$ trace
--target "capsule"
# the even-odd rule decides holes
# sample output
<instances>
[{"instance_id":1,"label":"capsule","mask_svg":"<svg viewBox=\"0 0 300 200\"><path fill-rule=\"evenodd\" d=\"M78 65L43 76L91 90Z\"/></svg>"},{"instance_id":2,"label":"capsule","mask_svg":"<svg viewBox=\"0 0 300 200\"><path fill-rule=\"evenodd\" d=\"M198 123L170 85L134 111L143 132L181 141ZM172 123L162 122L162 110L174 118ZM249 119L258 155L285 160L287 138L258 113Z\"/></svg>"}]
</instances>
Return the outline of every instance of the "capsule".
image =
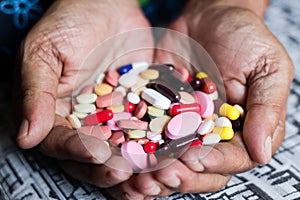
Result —
<instances>
[{"instance_id":1,"label":"capsule","mask_svg":"<svg viewBox=\"0 0 300 200\"><path fill-rule=\"evenodd\" d=\"M199 79L200 79L208 77L208 75L204 72L199 72L194 76Z\"/></svg>"},{"instance_id":2,"label":"capsule","mask_svg":"<svg viewBox=\"0 0 300 200\"><path fill-rule=\"evenodd\" d=\"M200 78L201 84L201 88L200 90L208 94L211 94L215 92L216 90L216 85L210 78L206 77L201 79Z\"/></svg>"},{"instance_id":3,"label":"capsule","mask_svg":"<svg viewBox=\"0 0 300 200\"><path fill-rule=\"evenodd\" d=\"M131 103L132 102L127 101L124 106L125 111L130 113L134 111L135 107L135 104Z\"/></svg>"},{"instance_id":4,"label":"capsule","mask_svg":"<svg viewBox=\"0 0 300 200\"><path fill-rule=\"evenodd\" d=\"M194 103L190 104L176 104L172 106L171 111L171 115L177 115L183 112L195 112L200 113L201 111L201 105L197 103Z\"/></svg>"},{"instance_id":5,"label":"capsule","mask_svg":"<svg viewBox=\"0 0 300 200\"><path fill-rule=\"evenodd\" d=\"M154 106L155 106L162 109L168 109L170 106L171 102L168 98L156 91L152 89L148 88L142 92L142 98L146 101Z\"/></svg>"},{"instance_id":6,"label":"capsule","mask_svg":"<svg viewBox=\"0 0 300 200\"><path fill-rule=\"evenodd\" d=\"M126 65L123 66L118 69L119 74L121 75L126 73L132 70L135 70L137 74L138 73L145 70L149 67L149 64L145 61L139 61L141 62L136 62Z\"/></svg>"},{"instance_id":7,"label":"capsule","mask_svg":"<svg viewBox=\"0 0 300 200\"><path fill-rule=\"evenodd\" d=\"M191 86L194 90L200 90L201 88L201 84L202 86L200 79L196 78L194 78L189 82Z\"/></svg>"},{"instance_id":8,"label":"capsule","mask_svg":"<svg viewBox=\"0 0 300 200\"><path fill-rule=\"evenodd\" d=\"M240 117L240 113L238 109L234 107L227 103L223 103L220 108L219 110L219 114L223 116L225 116L231 120L235 120L239 118Z\"/></svg>"},{"instance_id":9,"label":"capsule","mask_svg":"<svg viewBox=\"0 0 300 200\"><path fill-rule=\"evenodd\" d=\"M229 140L233 138L234 134L234 132L232 128L228 127L216 127L213 129L213 133L218 133L220 136L221 140Z\"/></svg>"},{"instance_id":10,"label":"capsule","mask_svg":"<svg viewBox=\"0 0 300 200\"><path fill-rule=\"evenodd\" d=\"M149 66L149 69L153 69L157 70L161 73L166 73L168 74L172 72L172 70L173 72L175 68L174 67L172 64L153 64Z\"/></svg>"},{"instance_id":11,"label":"capsule","mask_svg":"<svg viewBox=\"0 0 300 200\"><path fill-rule=\"evenodd\" d=\"M113 118L113 114L112 110L106 109L108 110L105 110L98 112L94 114L88 115L85 119L85 123L87 126L94 125L105 122Z\"/></svg>"},{"instance_id":12,"label":"capsule","mask_svg":"<svg viewBox=\"0 0 300 200\"><path fill-rule=\"evenodd\" d=\"M179 102L181 97L179 93L173 88L169 86L166 86L163 82L159 81L155 81L157 82L151 82L146 85L147 88L150 88L155 90L163 95L169 99L170 99L171 102Z\"/></svg>"}]
</instances>

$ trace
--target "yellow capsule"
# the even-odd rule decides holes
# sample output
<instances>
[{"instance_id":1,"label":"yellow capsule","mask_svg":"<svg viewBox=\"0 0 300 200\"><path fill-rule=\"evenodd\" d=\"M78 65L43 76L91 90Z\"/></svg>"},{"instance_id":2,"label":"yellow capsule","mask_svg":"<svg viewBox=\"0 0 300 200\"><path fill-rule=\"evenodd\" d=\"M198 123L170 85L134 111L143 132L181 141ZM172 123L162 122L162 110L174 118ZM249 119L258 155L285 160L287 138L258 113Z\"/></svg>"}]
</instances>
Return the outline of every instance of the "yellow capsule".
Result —
<instances>
[{"instance_id":1,"label":"yellow capsule","mask_svg":"<svg viewBox=\"0 0 300 200\"><path fill-rule=\"evenodd\" d=\"M205 78L209 76L204 72L198 72L195 77L199 79Z\"/></svg>"},{"instance_id":2,"label":"yellow capsule","mask_svg":"<svg viewBox=\"0 0 300 200\"><path fill-rule=\"evenodd\" d=\"M229 140L233 138L234 134L234 132L232 128L228 127L216 127L213 129L213 133L218 133L220 136L221 140Z\"/></svg>"},{"instance_id":3,"label":"yellow capsule","mask_svg":"<svg viewBox=\"0 0 300 200\"><path fill-rule=\"evenodd\" d=\"M236 108L227 103L223 103L220 108L219 110L219 114L223 116L225 116L231 120L235 120L239 118L240 114L239 110Z\"/></svg>"},{"instance_id":4,"label":"yellow capsule","mask_svg":"<svg viewBox=\"0 0 300 200\"><path fill-rule=\"evenodd\" d=\"M99 96L101 96L112 93L113 87L110 85L105 83L101 83L101 84L96 85L95 89L94 89L96 94Z\"/></svg>"},{"instance_id":5,"label":"yellow capsule","mask_svg":"<svg viewBox=\"0 0 300 200\"><path fill-rule=\"evenodd\" d=\"M243 119L245 115L245 111L244 110L240 105L236 104L232 107L235 107L238 111L239 109L240 115Z\"/></svg>"},{"instance_id":6,"label":"yellow capsule","mask_svg":"<svg viewBox=\"0 0 300 200\"><path fill-rule=\"evenodd\" d=\"M159 117L164 115L165 114L165 110L152 106L148 106L147 111L147 112L150 116Z\"/></svg>"}]
</instances>

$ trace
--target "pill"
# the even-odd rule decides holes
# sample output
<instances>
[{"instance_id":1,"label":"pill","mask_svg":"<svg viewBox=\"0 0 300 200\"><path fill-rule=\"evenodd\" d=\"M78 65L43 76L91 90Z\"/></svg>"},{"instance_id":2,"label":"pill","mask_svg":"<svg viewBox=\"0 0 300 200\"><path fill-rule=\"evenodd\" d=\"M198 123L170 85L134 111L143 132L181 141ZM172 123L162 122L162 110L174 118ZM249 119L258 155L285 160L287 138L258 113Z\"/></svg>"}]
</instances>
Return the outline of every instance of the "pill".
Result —
<instances>
[{"instance_id":1,"label":"pill","mask_svg":"<svg viewBox=\"0 0 300 200\"><path fill-rule=\"evenodd\" d=\"M127 134L130 139L144 138L146 135L146 131L144 130L129 130Z\"/></svg>"},{"instance_id":2,"label":"pill","mask_svg":"<svg viewBox=\"0 0 300 200\"><path fill-rule=\"evenodd\" d=\"M118 105L122 104L123 100L124 97L123 97L122 93L117 91L116 93L115 91L113 92L112 93L97 97L96 102L97 107L99 108L103 108L113 105Z\"/></svg>"},{"instance_id":3,"label":"pill","mask_svg":"<svg viewBox=\"0 0 300 200\"><path fill-rule=\"evenodd\" d=\"M102 83L97 85L96 85L94 90L95 92L98 96L102 96L108 94L110 94L112 92L113 88L113 87L108 84L104 83Z\"/></svg>"},{"instance_id":4,"label":"pill","mask_svg":"<svg viewBox=\"0 0 300 200\"><path fill-rule=\"evenodd\" d=\"M213 129L213 133L218 133L220 136L221 140L229 140L233 138L234 134L234 132L232 128L228 127L216 127Z\"/></svg>"},{"instance_id":5,"label":"pill","mask_svg":"<svg viewBox=\"0 0 300 200\"><path fill-rule=\"evenodd\" d=\"M211 117L214 111L214 104L209 95L203 92L199 91L195 91L194 93L196 98L197 103L201 105L201 111L200 113L201 117L206 118L207 118Z\"/></svg>"},{"instance_id":6,"label":"pill","mask_svg":"<svg viewBox=\"0 0 300 200\"><path fill-rule=\"evenodd\" d=\"M112 119L111 119L106 122L107 126L109 126L111 130L116 131L116 130L120 130L121 129L117 126L116 122L120 120L126 119L130 119L132 116L132 114L128 112L122 112L118 113L115 113Z\"/></svg>"},{"instance_id":7,"label":"pill","mask_svg":"<svg viewBox=\"0 0 300 200\"><path fill-rule=\"evenodd\" d=\"M136 84L137 80L138 80L138 76L135 74L130 73L126 73L126 74L121 75L118 81L120 85L126 88L129 88Z\"/></svg>"},{"instance_id":8,"label":"pill","mask_svg":"<svg viewBox=\"0 0 300 200\"><path fill-rule=\"evenodd\" d=\"M187 80L189 76L189 70L188 72L187 68L181 67L176 67L176 70L179 74L179 79L184 82L187 81Z\"/></svg>"},{"instance_id":9,"label":"pill","mask_svg":"<svg viewBox=\"0 0 300 200\"><path fill-rule=\"evenodd\" d=\"M165 114L165 110L158 108L154 106L148 106L147 109L147 113L151 116L157 117L162 116Z\"/></svg>"},{"instance_id":10,"label":"pill","mask_svg":"<svg viewBox=\"0 0 300 200\"><path fill-rule=\"evenodd\" d=\"M208 133L210 134L206 134L202 139L203 145L213 145L219 143L221 140L221 138L219 134L217 133Z\"/></svg>"},{"instance_id":11,"label":"pill","mask_svg":"<svg viewBox=\"0 0 300 200\"><path fill-rule=\"evenodd\" d=\"M212 131L215 126L215 124L213 120L205 120L207 121L202 121L202 122L197 131L198 134L203 135L207 134L212 132Z\"/></svg>"},{"instance_id":12,"label":"pill","mask_svg":"<svg viewBox=\"0 0 300 200\"><path fill-rule=\"evenodd\" d=\"M158 80L163 81L167 87L173 88L178 91L181 91L192 92L193 90L189 83L185 82L182 82L177 76L176 78L176 73L172 72L174 73L168 74L162 74L159 78Z\"/></svg>"},{"instance_id":13,"label":"pill","mask_svg":"<svg viewBox=\"0 0 300 200\"><path fill-rule=\"evenodd\" d=\"M227 127L232 128L232 124L230 120L226 117L218 117L215 121L215 126L218 127Z\"/></svg>"},{"instance_id":14,"label":"pill","mask_svg":"<svg viewBox=\"0 0 300 200\"><path fill-rule=\"evenodd\" d=\"M149 65L148 62L144 61L138 61L140 62L136 62L122 66L120 67L118 71L121 75L126 73L134 69L137 74L142 71L146 70L147 69Z\"/></svg>"},{"instance_id":15,"label":"pill","mask_svg":"<svg viewBox=\"0 0 300 200\"><path fill-rule=\"evenodd\" d=\"M143 146L145 152L148 153L152 153L156 151L158 144L157 142L151 142L151 141L147 143Z\"/></svg>"},{"instance_id":16,"label":"pill","mask_svg":"<svg viewBox=\"0 0 300 200\"><path fill-rule=\"evenodd\" d=\"M95 102L97 98L97 95L93 93L84 93L86 94L81 94L76 97L76 101L81 104L90 104Z\"/></svg>"},{"instance_id":17,"label":"pill","mask_svg":"<svg viewBox=\"0 0 300 200\"><path fill-rule=\"evenodd\" d=\"M240 114L239 110L236 108L227 103L223 103L220 108L219 110L219 114L223 116L225 116L231 120L235 120L239 118Z\"/></svg>"},{"instance_id":18,"label":"pill","mask_svg":"<svg viewBox=\"0 0 300 200\"><path fill-rule=\"evenodd\" d=\"M85 119L85 124L88 126L97 124L105 122L113 118L113 112L110 110L103 110L103 111L95 113L95 114L88 115Z\"/></svg>"},{"instance_id":19,"label":"pill","mask_svg":"<svg viewBox=\"0 0 300 200\"><path fill-rule=\"evenodd\" d=\"M167 98L158 92L152 89L148 88L142 92L142 98L146 101L154 106L155 106L162 109L168 109L170 107L171 101Z\"/></svg>"},{"instance_id":20,"label":"pill","mask_svg":"<svg viewBox=\"0 0 300 200\"><path fill-rule=\"evenodd\" d=\"M190 104L195 103L195 98L193 97L194 96L184 91L180 91L179 93L181 97L180 101L179 102L183 104Z\"/></svg>"},{"instance_id":21,"label":"pill","mask_svg":"<svg viewBox=\"0 0 300 200\"><path fill-rule=\"evenodd\" d=\"M133 104L138 104L140 102L140 98L138 94L131 92L130 91L127 95L127 101Z\"/></svg>"},{"instance_id":22,"label":"pill","mask_svg":"<svg viewBox=\"0 0 300 200\"><path fill-rule=\"evenodd\" d=\"M140 76L144 79L150 80L154 80L158 78L159 76L159 71L154 69L149 69L147 70L146 70L140 73Z\"/></svg>"},{"instance_id":23,"label":"pill","mask_svg":"<svg viewBox=\"0 0 300 200\"><path fill-rule=\"evenodd\" d=\"M80 94L84 94L93 93L94 89L94 88L96 84L90 84L86 86L80 91Z\"/></svg>"},{"instance_id":24,"label":"pill","mask_svg":"<svg viewBox=\"0 0 300 200\"><path fill-rule=\"evenodd\" d=\"M137 82L130 88L132 92L137 93L135 94L139 94L141 90L143 90L145 87L149 82L149 80L141 78L142 77L138 76Z\"/></svg>"},{"instance_id":25,"label":"pill","mask_svg":"<svg viewBox=\"0 0 300 200\"><path fill-rule=\"evenodd\" d=\"M175 115L179 114L183 112L195 112L199 113L201 112L201 108L200 104L196 103L191 103L193 104L177 104L171 107L171 115Z\"/></svg>"},{"instance_id":26,"label":"pill","mask_svg":"<svg viewBox=\"0 0 300 200\"><path fill-rule=\"evenodd\" d=\"M189 82L191 82L193 79L194 78L190 75L189 75L186 81Z\"/></svg>"},{"instance_id":27,"label":"pill","mask_svg":"<svg viewBox=\"0 0 300 200\"><path fill-rule=\"evenodd\" d=\"M119 86L115 88L114 91L117 92L121 92L123 96L126 96L127 91L125 90L127 89L122 86Z\"/></svg>"},{"instance_id":28,"label":"pill","mask_svg":"<svg viewBox=\"0 0 300 200\"><path fill-rule=\"evenodd\" d=\"M146 105L145 101L141 100L137 106L136 107L134 111L134 116L138 118L139 119L143 118L145 115L147 111L147 103Z\"/></svg>"},{"instance_id":29,"label":"pill","mask_svg":"<svg viewBox=\"0 0 300 200\"><path fill-rule=\"evenodd\" d=\"M216 89L216 91L210 94L209 93L210 98L214 101L218 99L219 97L218 91Z\"/></svg>"},{"instance_id":30,"label":"pill","mask_svg":"<svg viewBox=\"0 0 300 200\"><path fill-rule=\"evenodd\" d=\"M189 145L192 146L203 146L203 144L201 140L198 139L194 141Z\"/></svg>"},{"instance_id":31,"label":"pill","mask_svg":"<svg viewBox=\"0 0 300 200\"><path fill-rule=\"evenodd\" d=\"M118 120L117 123L118 127L122 129L134 129L147 130L148 126L148 122L139 120L129 120L125 119L123 120Z\"/></svg>"},{"instance_id":32,"label":"pill","mask_svg":"<svg viewBox=\"0 0 300 200\"><path fill-rule=\"evenodd\" d=\"M72 127L73 128L75 128L76 129L81 127L81 123L79 119L73 114L71 114L67 116L67 120L68 120Z\"/></svg>"},{"instance_id":33,"label":"pill","mask_svg":"<svg viewBox=\"0 0 300 200\"><path fill-rule=\"evenodd\" d=\"M240 113L240 115L243 119L245 115L245 111L244 110L240 105L236 104L232 107L235 107Z\"/></svg>"},{"instance_id":34,"label":"pill","mask_svg":"<svg viewBox=\"0 0 300 200\"><path fill-rule=\"evenodd\" d=\"M93 104L77 104L74 106L74 110L77 112L82 113L90 113L95 111L96 110L96 106Z\"/></svg>"},{"instance_id":35,"label":"pill","mask_svg":"<svg viewBox=\"0 0 300 200\"><path fill-rule=\"evenodd\" d=\"M149 124L149 128L152 133L162 133L165 128L167 124L170 120L171 118L168 116L161 116L163 117L158 117L151 120Z\"/></svg>"},{"instance_id":36,"label":"pill","mask_svg":"<svg viewBox=\"0 0 300 200\"><path fill-rule=\"evenodd\" d=\"M74 111L73 114L80 119L84 119L88 114L86 113L82 113Z\"/></svg>"},{"instance_id":37,"label":"pill","mask_svg":"<svg viewBox=\"0 0 300 200\"><path fill-rule=\"evenodd\" d=\"M156 81L154 82L148 83L146 86L149 88L153 89L160 93L166 97L172 102L176 102L180 101L181 97L179 93L173 88L170 88L172 87L166 85L161 81Z\"/></svg>"},{"instance_id":38,"label":"pill","mask_svg":"<svg viewBox=\"0 0 300 200\"><path fill-rule=\"evenodd\" d=\"M137 171L144 169L146 169L148 166L148 156L145 152L142 146L142 145L139 144L133 141L128 141L124 143L123 143L121 147L121 153L123 157L124 158L126 159L134 170Z\"/></svg>"},{"instance_id":39,"label":"pill","mask_svg":"<svg viewBox=\"0 0 300 200\"><path fill-rule=\"evenodd\" d=\"M149 139L145 138L136 138L134 139L135 138L131 139L131 140L136 142L142 145L147 144L145 143L149 142Z\"/></svg>"},{"instance_id":40,"label":"pill","mask_svg":"<svg viewBox=\"0 0 300 200\"><path fill-rule=\"evenodd\" d=\"M158 141L162 139L162 134L161 133L157 133L149 131L147 131L146 136L149 140L154 141Z\"/></svg>"},{"instance_id":41,"label":"pill","mask_svg":"<svg viewBox=\"0 0 300 200\"><path fill-rule=\"evenodd\" d=\"M201 83L201 88L200 90L208 94L210 94L216 91L216 85L209 77L205 77L205 78L200 79Z\"/></svg>"},{"instance_id":42,"label":"pill","mask_svg":"<svg viewBox=\"0 0 300 200\"><path fill-rule=\"evenodd\" d=\"M233 130L236 131L242 131L243 127L243 123L244 123L243 119L240 117L236 120L231 120Z\"/></svg>"},{"instance_id":43,"label":"pill","mask_svg":"<svg viewBox=\"0 0 300 200\"><path fill-rule=\"evenodd\" d=\"M161 73L165 73L168 74L173 71L174 71L175 68L174 67L172 64L153 64L149 66L149 69L153 69L157 70Z\"/></svg>"},{"instance_id":44,"label":"pill","mask_svg":"<svg viewBox=\"0 0 300 200\"><path fill-rule=\"evenodd\" d=\"M83 126L78 129L79 131L79 132L83 133L87 135L93 136L99 139L100 140L107 140L111 137L112 133L110 128L107 126Z\"/></svg>"},{"instance_id":45,"label":"pill","mask_svg":"<svg viewBox=\"0 0 300 200\"><path fill-rule=\"evenodd\" d=\"M117 86L118 84L118 80L120 76L118 72L114 70L110 70L106 73L106 77L105 78L106 82L113 86Z\"/></svg>"},{"instance_id":46,"label":"pill","mask_svg":"<svg viewBox=\"0 0 300 200\"><path fill-rule=\"evenodd\" d=\"M194 76L199 79L200 79L208 77L208 75L204 72L199 72Z\"/></svg>"},{"instance_id":47,"label":"pill","mask_svg":"<svg viewBox=\"0 0 300 200\"><path fill-rule=\"evenodd\" d=\"M99 84L101 84L103 81L105 77L105 74L104 73L100 73L97 77L96 79L96 83Z\"/></svg>"},{"instance_id":48,"label":"pill","mask_svg":"<svg viewBox=\"0 0 300 200\"><path fill-rule=\"evenodd\" d=\"M189 82L191 86L194 90L200 90L201 88L201 83L200 79L196 78L194 78Z\"/></svg>"},{"instance_id":49,"label":"pill","mask_svg":"<svg viewBox=\"0 0 300 200\"><path fill-rule=\"evenodd\" d=\"M194 134L198 128L201 122L201 118L199 114L194 112L183 112L173 117L169 122L165 129L165 133L168 138L172 139L176 139L187 136L188 135Z\"/></svg>"},{"instance_id":50,"label":"pill","mask_svg":"<svg viewBox=\"0 0 300 200\"><path fill-rule=\"evenodd\" d=\"M125 137L123 132L122 131L118 131L113 133L112 134L112 135L109 139L110 143L111 143L116 146L118 146L123 143L125 142Z\"/></svg>"},{"instance_id":51,"label":"pill","mask_svg":"<svg viewBox=\"0 0 300 200\"><path fill-rule=\"evenodd\" d=\"M127 101L124 106L125 112L130 112L130 113L134 111L135 107L135 104L131 103L132 102Z\"/></svg>"},{"instance_id":52,"label":"pill","mask_svg":"<svg viewBox=\"0 0 300 200\"><path fill-rule=\"evenodd\" d=\"M124 112L125 108L124 105L110 105L112 106L108 106L107 109L113 110L111 111L115 114L116 113Z\"/></svg>"}]
</instances>

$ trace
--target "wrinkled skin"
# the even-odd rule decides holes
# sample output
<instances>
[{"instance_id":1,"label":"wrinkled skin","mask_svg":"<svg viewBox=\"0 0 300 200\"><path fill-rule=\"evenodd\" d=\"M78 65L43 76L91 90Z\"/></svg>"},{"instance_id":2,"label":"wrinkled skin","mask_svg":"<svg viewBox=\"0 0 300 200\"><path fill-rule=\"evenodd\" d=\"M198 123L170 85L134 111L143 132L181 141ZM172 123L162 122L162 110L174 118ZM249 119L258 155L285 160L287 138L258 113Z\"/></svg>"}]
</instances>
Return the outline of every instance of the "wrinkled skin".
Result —
<instances>
[{"instance_id":1,"label":"wrinkled skin","mask_svg":"<svg viewBox=\"0 0 300 200\"><path fill-rule=\"evenodd\" d=\"M93 44L98 43L113 34L138 27L147 27L148 25L136 7L131 7L139 17L133 17L133 28L128 17L127 23L119 23L110 30L103 30L102 20L94 20L95 16L101 18L100 14L91 12L87 15L83 14L86 19L83 24L81 17L71 18L78 23L71 24L75 31L81 28L84 32L80 31L76 35L72 30L60 26L57 19L46 18L53 12L57 12L54 18L61 15L67 17L62 22L67 22L68 17L61 3L56 3L36 27L32 31L24 43L23 66L23 85L25 93L24 106L24 113L29 122L29 134L18 138L19 145L24 148L32 147L43 140L40 146L43 152L54 157L66 160L63 165L66 172L77 178L88 182L100 187L108 187L112 195L118 199L142 199L168 195L174 192L209 192L216 191L225 186L233 174L246 171L260 164L264 164L269 162L273 153L278 149L284 138L285 105L289 91L289 87L293 77L293 66L285 50L265 26L260 18L250 11L242 8L222 6L212 7L202 12L195 11L196 7L186 8L191 10L187 11L177 20L171 24L169 28L182 32L199 42L209 53L218 67L223 77L227 96L228 103L237 103L246 107L247 113L243 133L237 133L231 141L218 144L213 147L194 147L190 149L178 160L173 161L167 167L151 172L141 173L136 176L131 176L131 170L127 162L119 156L111 156L110 150L105 148L102 142L68 129L69 125L63 118L64 113L60 113L55 117L55 104L60 104L63 97L68 95L70 81L76 68L87 56L94 47ZM162 63L176 60L172 55L158 50L155 54L155 61ZM58 38L48 47L49 37L40 37L52 34ZM153 52L143 52L143 56L151 61ZM122 163L117 169L106 167L105 162L113 166L117 163ZM89 24L100 23L99 28L90 29ZM169 39L167 34L161 42L162 47ZM135 60L136 56L125 59L124 63ZM118 14L126 17L128 13L118 10ZM60 27L63 29L52 31L51 27ZM47 118L47 122L41 124L39 120ZM272 139L272 143L266 142L268 137ZM89 149L82 145L82 141L88 145ZM61 37L69 33L71 37ZM80 13L74 5L74 11ZM87 74L93 71L89 68ZM41 41L36 38L46 39ZM171 44L176 46L176 41Z\"/></svg>"}]
</instances>

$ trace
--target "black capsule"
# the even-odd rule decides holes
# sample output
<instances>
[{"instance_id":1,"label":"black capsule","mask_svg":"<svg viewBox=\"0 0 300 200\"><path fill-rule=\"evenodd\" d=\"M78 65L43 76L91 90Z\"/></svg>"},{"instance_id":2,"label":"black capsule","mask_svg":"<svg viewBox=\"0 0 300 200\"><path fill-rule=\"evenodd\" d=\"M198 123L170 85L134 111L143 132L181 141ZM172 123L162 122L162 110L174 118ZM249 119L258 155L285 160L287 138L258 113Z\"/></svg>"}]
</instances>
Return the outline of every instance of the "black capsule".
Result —
<instances>
[{"instance_id":1,"label":"black capsule","mask_svg":"<svg viewBox=\"0 0 300 200\"><path fill-rule=\"evenodd\" d=\"M200 80L197 78L193 78L191 82L190 80L190 83L191 87L195 90L200 90L202 85L201 80Z\"/></svg>"},{"instance_id":2,"label":"black capsule","mask_svg":"<svg viewBox=\"0 0 300 200\"><path fill-rule=\"evenodd\" d=\"M154 81L156 82L151 82L146 85L146 87L153 89L160 93L166 97L172 102L179 102L181 97L179 93L175 89L171 87L166 85L164 82L160 81Z\"/></svg>"},{"instance_id":3,"label":"black capsule","mask_svg":"<svg viewBox=\"0 0 300 200\"><path fill-rule=\"evenodd\" d=\"M242 131L243 130L244 120L240 117L236 120L231 120L233 130L236 132L237 131Z\"/></svg>"},{"instance_id":4,"label":"black capsule","mask_svg":"<svg viewBox=\"0 0 300 200\"><path fill-rule=\"evenodd\" d=\"M153 64L149 66L149 69L154 69L159 71L161 73L159 74L163 74L167 73L167 74L172 72L172 70L173 72L175 68L174 67L172 64Z\"/></svg>"}]
</instances>

